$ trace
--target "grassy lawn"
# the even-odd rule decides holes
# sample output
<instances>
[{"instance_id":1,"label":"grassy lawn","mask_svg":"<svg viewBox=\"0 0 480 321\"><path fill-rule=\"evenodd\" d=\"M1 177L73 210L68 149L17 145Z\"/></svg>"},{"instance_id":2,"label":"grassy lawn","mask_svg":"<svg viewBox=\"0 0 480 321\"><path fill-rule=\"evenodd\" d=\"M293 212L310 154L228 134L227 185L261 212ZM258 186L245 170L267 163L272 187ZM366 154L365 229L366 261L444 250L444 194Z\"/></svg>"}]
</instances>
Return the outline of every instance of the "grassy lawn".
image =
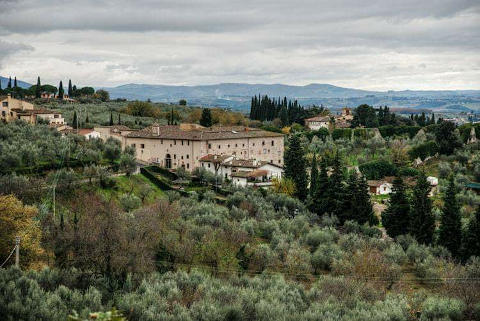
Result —
<instances>
[{"instance_id":1,"label":"grassy lawn","mask_svg":"<svg viewBox=\"0 0 480 321\"><path fill-rule=\"evenodd\" d=\"M106 198L110 198L110 197L118 199L122 195L126 193L132 193L139 196L139 192L142 186L148 186L151 188L151 192L145 200L146 204L153 202L155 199L164 197L166 193L152 183L144 176L141 174L137 174L129 176L122 176L114 177L115 185L113 188L106 188L108 189L99 188L98 192Z\"/></svg>"}]
</instances>

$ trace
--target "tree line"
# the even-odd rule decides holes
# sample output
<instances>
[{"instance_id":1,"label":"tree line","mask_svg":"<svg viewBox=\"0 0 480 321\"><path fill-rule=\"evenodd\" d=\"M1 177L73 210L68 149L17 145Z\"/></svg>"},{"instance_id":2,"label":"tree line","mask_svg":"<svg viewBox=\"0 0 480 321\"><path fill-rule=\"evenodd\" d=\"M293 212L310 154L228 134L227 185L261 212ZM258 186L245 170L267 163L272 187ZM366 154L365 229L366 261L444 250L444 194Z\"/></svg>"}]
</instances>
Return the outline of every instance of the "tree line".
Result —
<instances>
[{"instance_id":1,"label":"tree line","mask_svg":"<svg viewBox=\"0 0 480 321\"><path fill-rule=\"evenodd\" d=\"M251 99L250 120L271 121L277 118L281 120L282 127L296 123L302 124L306 114L304 108L299 104L297 100L287 100L286 96L282 99L280 98L271 98L266 95L262 96L258 94L258 98L256 95Z\"/></svg>"}]
</instances>

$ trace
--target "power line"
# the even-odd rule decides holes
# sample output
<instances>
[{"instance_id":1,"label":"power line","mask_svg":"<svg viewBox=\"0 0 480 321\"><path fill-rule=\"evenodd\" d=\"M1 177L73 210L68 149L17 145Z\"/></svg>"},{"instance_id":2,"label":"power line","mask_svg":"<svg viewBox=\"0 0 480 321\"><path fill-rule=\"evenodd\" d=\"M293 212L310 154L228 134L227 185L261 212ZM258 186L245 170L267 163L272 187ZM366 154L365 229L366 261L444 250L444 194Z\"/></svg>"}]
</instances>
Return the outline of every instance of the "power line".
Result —
<instances>
[{"instance_id":1,"label":"power line","mask_svg":"<svg viewBox=\"0 0 480 321\"><path fill-rule=\"evenodd\" d=\"M7 262L13 254L16 249L17 249L17 245L14 246L14 247L7 258L0 266L1 269Z\"/></svg>"}]
</instances>

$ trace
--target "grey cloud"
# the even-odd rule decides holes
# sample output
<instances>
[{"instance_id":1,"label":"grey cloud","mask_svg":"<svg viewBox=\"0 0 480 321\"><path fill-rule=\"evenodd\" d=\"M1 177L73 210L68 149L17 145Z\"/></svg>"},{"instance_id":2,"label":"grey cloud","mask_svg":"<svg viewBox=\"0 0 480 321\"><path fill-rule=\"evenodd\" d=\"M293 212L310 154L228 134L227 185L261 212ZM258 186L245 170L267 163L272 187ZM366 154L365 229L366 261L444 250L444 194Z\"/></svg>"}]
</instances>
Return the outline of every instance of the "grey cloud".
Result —
<instances>
[{"instance_id":1,"label":"grey cloud","mask_svg":"<svg viewBox=\"0 0 480 321\"><path fill-rule=\"evenodd\" d=\"M0 40L0 67L1 67L4 60L8 58L8 56L14 55L16 53L22 51L33 51L34 49L32 46L20 43L7 42L7 41Z\"/></svg>"}]
</instances>

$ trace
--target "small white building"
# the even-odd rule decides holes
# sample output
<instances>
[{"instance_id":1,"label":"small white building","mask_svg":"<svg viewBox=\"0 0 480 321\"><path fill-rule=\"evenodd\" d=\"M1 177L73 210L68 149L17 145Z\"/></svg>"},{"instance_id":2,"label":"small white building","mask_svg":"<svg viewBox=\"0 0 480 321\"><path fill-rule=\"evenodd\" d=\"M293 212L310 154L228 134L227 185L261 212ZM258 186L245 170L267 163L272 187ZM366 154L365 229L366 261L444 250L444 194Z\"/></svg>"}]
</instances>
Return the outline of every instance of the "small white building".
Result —
<instances>
[{"instance_id":1,"label":"small white building","mask_svg":"<svg viewBox=\"0 0 480 321\"><path fill-rule=\"evenodd\" d=\"M370 193L376 195L384 195L392 193L392 189L393 185L390 183L386 181L380 180L370 180L368 181L369 191Z\"/></svg>"},{"instance_id":2,"label":"small white building","mask_svg":"<svg viewBox=\"0 0 480 321\"><path fill-rule=\"evenodd\" d=\"M305 119L305 126L312 130L319 130L320 128L324 128L328 129L330 124L330 116L316 116L311 118Z\"/></svg>"},{"instance_id":3,"label":"small white building","mask_svg":"<svg viewBox=\"0 0 480 321\"><path fill-rule=\"evenodd\" d=\"M283 167L272 163L253 159L246 160L244 159L239 159L232 155L216 155L208 154L200 159L201 166L212 173L220 176L227 180L231 180L236 185L242 186L253 185L271 185L271 179L276 178L281 179L283 172Z\"/></svg>"},{"instance_id":4,"label":"small white building","mask_svg":"<svg viewBox=\"0 0 480 321\"><path fill-rule=\"evenodd\" d=\"M85 140L95 139L99 139L101 134L93 129L79 129L77 134L85 137L87 139Z\"/></svg>"}]
</instances>

